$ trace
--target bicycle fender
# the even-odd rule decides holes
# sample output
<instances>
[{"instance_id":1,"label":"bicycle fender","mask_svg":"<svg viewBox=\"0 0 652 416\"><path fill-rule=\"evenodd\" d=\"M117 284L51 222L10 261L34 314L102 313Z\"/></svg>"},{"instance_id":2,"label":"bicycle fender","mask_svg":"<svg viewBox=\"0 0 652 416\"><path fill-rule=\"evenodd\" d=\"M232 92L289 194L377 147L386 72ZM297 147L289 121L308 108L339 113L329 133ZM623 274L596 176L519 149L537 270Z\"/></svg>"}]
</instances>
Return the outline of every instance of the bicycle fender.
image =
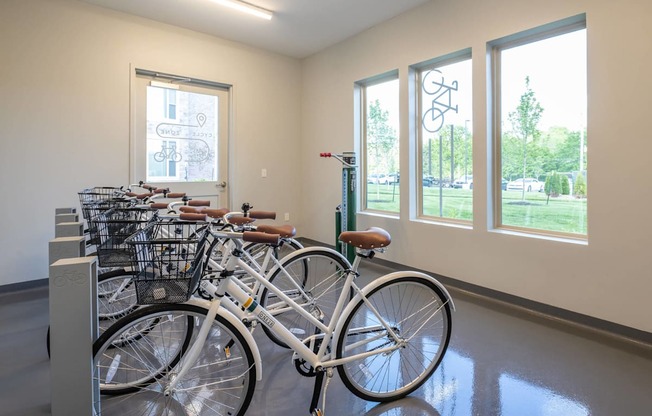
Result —
<instances>
[{"instance_id":1,"label":"bicycle fender","mask_svg":"<svg viewBox=\"0 0 652 416\"><path fill-rule=\"evenodd\" d=\"M387 274L376 279L362 288L362 294L366 295L377 287L389 281L402 277L421 277L430 281L436 285L442 292L449 304L452 311L455 311L455 306L452 298L444 286L437 280L433 277L424 273L413 271L400 271ZM348 304L341 314L338 322L335 328L335 334L340 334L344 325L345 319L352 311L354 307L358 304L362 297L358 292ZM338 335L334 339L334 347L333 351L337 351Z\"/></svg>"},{"instance_id":2,"label":"bicycle fender","mask_svg":"<svg viewBox=\"0 0 652 416\"><path fill-rule=\"evenodd\" d=\"M256 366L256 377L257 381L262 381L262 361L259 349L250 331L238 318L221 306L220 306L217 313L231 323L234 327L238 329L241 334L250 348L251 349ZM207 309L210 307L210 301L194 297L189 300L186 303L201 307Z\"/></svg>"}]
</instances>

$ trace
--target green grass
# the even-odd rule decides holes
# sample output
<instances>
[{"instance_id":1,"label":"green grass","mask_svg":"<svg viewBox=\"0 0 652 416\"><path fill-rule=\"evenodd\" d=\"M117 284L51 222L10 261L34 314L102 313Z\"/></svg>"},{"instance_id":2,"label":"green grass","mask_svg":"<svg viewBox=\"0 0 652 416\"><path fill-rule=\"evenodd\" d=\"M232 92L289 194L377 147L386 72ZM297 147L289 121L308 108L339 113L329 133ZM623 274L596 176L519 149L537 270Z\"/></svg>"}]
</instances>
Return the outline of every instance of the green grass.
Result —
<instances>
[{"instance_id":1,"label":"green grass","mask_svg":"<svg viewBox=\"0 0 652 416\"><path fill-rule=\"evenodd\" d=\"M525 201L521 200L523 194L519 191L502 191L502 221L503 225L567 233L586 234L587 230L587 199L576 199L568 197L550 198L548 203L545 193L525 192ZM441 212L444 218L449 218L472 221L472 191L468 190L444 188L442 192L442 203ZM398 213L400 204L399 185L381 185L367 184L367 205L369 209ZM440 217L440 196L438 187L425 187L423 197L423 211L425 216Z\"/></svg>"}]
</instances>

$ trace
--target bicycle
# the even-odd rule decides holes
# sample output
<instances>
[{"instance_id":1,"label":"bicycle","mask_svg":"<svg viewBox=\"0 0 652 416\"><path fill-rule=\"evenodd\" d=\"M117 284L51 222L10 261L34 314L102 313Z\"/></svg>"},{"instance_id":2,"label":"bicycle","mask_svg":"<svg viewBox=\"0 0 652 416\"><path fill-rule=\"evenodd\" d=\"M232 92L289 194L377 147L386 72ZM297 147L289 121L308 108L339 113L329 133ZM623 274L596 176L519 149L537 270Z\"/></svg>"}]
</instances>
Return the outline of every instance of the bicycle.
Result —
<instances>
[{"instance_id":1,"label":"bicycle","mask_svg":"<svg viewBox=\"0 0 652 416\"><path fill-rule=\"evenodd\" d=\"M312 300L299 284L284 292L268 281L241 258L243 242L267 242L270 236L254 232L211 232L233 241L237 248L215 285L205 279L198 282L204 290L214 295L212 301L187 297L185 303L162 303L144 307L120 320L100 337L94 345L95 376L103 394L100 399L101 414L216 414L244 415L254 392L255 381L262 378L262 359L249 329L261 324L292 348L295 367L302 375L316 377L310 407L311 415L324 414L317 408L324 378L322 406L325 406L326 390L335 368L349 390L362 399L384 402L399 399L419 388L435 371L444 355L450 339L452 299L444 287L435 278L419 272L394 272L381 277L361 289L354 282L362 258L373 258L377 251L383 251L392 239L383 229L373 228L366 231L341 233L340 240L357 248L355 261L343 276L344 284L329 323L325 324L306 307ZM274 295L275 303L264 306L253 299L232 276L236 268L243 268ZM292 310L317 329L306 338L300 338L273 316L284 310ZM134 245L152 251L153 247L143 235L130 239ZM139 266L143 271L152 266L151 261ZM348 289L356 293L349 303Z\"/></svg>"}]
</instances>

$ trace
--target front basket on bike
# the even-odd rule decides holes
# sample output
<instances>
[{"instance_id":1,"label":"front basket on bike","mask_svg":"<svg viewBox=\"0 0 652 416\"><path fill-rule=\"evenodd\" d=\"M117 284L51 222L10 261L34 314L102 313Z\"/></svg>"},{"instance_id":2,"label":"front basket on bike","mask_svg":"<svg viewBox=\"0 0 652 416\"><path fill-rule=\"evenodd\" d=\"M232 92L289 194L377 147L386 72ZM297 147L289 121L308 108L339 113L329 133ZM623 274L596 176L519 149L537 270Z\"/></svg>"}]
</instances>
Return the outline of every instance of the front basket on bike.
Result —
<instances>
[{"instance_id":1,"label":"front basket on bike","mask_svg":"<svg viewBox=\"0 0 652 416\"><path fill-rule=\"evenodd\" d=\"M130 236L139 230L144 228L149 222L153 212L149 209L135 208L116 208L102 212L91 219L89 227L91 239L97 246L98 263L100 267L127 267L132 266L133 258L133 249L124 241Z\"/></svg>"},{"instance_id":2,"label":"front basket on bike","mask_svg":"<svg viewBox=\"0 0 652 416\"><path fill-rule=\"evenodd\" d=\"M132 246L133 254L133 266L137 274L135 280L137 299L138 304L182 303L188 300L197 287L203 270L203 262L205 241L204 232L200 225L190 222L156 222L137 232L127 239L126 243Z\"/></svg>"}]
</instances>

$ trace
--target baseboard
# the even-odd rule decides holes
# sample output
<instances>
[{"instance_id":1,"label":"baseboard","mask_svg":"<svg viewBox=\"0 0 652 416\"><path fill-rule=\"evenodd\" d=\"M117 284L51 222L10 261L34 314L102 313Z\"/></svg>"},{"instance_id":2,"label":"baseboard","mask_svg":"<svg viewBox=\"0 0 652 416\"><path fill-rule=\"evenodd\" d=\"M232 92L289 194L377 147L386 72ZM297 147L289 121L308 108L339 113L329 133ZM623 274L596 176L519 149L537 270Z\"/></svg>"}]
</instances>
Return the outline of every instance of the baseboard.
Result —
<instances>
[{"instance_id":1,"label":"baseboard","mask_svg":"<svg viewBox=\"0 0 652 416\"><path fill-rule=\"evenodd\" d=\"M30 289L39 288L43 287L48 286L48 278L43 278L45 279L40 279L28 281L9 284L0 286L0 294L5 294L22 291Z\"/></svg>"},{"instance_id":2,"label":"baseboard","mask_svg":"<svg viewBox=\"0 0 652 416\"><path fill-rule=\"evenodd\" d=\"M577 329L583 329L609 337L618 341L622 341L637 349L642 349L648 353L652 351L652 333L644 331L587 315L556 307L503 292L491 289L445 276L404 265L375 257L373 263L396 270L407 269L423 272L433 276L450 289L459 291L475 297L486 302L499 303L508 307L517 309L521 312L529 313L539 318ZM334 248L334 246L305 238L298 238L305 245L319 245Z\"/></svg>"}]
</instances>

